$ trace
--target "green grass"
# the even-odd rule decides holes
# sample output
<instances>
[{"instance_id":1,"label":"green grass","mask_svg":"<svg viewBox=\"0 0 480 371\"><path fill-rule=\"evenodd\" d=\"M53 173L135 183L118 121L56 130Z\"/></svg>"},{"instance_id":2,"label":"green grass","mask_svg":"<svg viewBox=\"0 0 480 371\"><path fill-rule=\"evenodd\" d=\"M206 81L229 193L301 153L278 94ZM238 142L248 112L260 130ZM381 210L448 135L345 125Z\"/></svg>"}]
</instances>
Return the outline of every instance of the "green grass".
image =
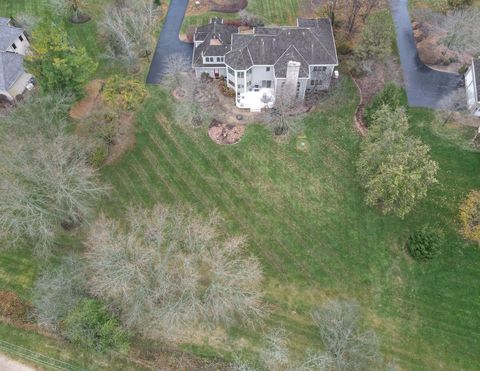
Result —
<instances>
[{"instance_id":1,"label":"green grass","mask_svg":"<svg viewBox=\"0 0 480 371\"><path fill-rule=\"evenodd\" d=\"M250 14L258 16L266 25L295 25L299 6L299 0L250 0L246 9ZM208 12L203 14L191 16L186 16L182 25L181 32L184 33L191 27L196 27L202 25L207 24L210 18L214 17L218 17L226 19L236 19L240 16L236 13L230 13Z\"/></svg>"},{"instance_id":2,"label":"green grass","mask_svg":"<svg viewBox=\"0 0 480 371\"><path fill-rule=\"evenodd\" d=\"M367 312L370 324L382 335L384 354L406 369L457 368L473 369L480 361L478 351L480 320L480 302L475 278L480 271L479 249L462 241L457 234L456 216L459 203L468 190L480 186L479 154L460 149L433 135L428 127L419 123L431 121L432 115L429 110L410 110L414 132L432 146L432 154L440 165L439 184L405 221L382 215L364 206L363 194L355 175L354 161L357 157L359 140L351 124L357 98L352 84L347 85L348 96L341 107L312 115L306 120L305 138L309 145L307 151L298 151L296 140L283 146L275 143L267 129L260 126L250 126L240 144L226 147L214 145L203 130L194 131L167 123L159 123L154 116L159 112L169 114L170 98L158 89L151 89L152 97L138 114L137 145L121 162L103 171L104 180L114 185L111 200L104 208L117 217L128 204L151 206L156 202L192 204L202 213L217 208L225 218L224 228L230 233L248 235L251 251L261 258L267 277L267 298L274 309L270 325L284 325L292 334L292 343L298 350L318 346L318 338L308 320L309 310L327 297L340 296L359 300ZM411 231L425 223L440 223L448 236L439 257L426 264L413 262L405 253L404 242ZM259 335L239 329L230 332L232 342L244 336L255 345ZM222 354L230 348L216 348Z\"/></svg>"},{"instance_id":3,"label":"green grass","mask_svg":"<svg viewBox=\"0 0 480 371\"><path fill-rule=\"evenodd\" d=\"M299 0L250 0L247 9L250 13L258 16L262 18L266 24L287 25L295 25L299 4Z\"/></svg>"},{"instance_id":4,"label":"green grass","mask_svg":"<svg viewBox=\"0 0 480 371\"><path fill-rule=\"evenodd\" d=\"M469 190L480 187L479 154L455 146L444 136L435 136L427 123L432 120L432 111L419 109L409 109L413 132L432 146L432 156L440 164L439 183L405 220L384 216L364 205L363 192L356 178L354 164L358 155L360 140L353 128L352 118L358 99L353 85L347 79L344 98L336 104L324 104L325 110L309 115L301 140L307 143L306 149L298 149L298 139L284 145L276 143L267 129L261 126L249 126L242 141L234 146L217 146L209 139L205 130L192 130L168 123L173 102L167 94L157 87L150 87L151 97L137 115L137 144L120 162L102 170L102 178L112 185L111 198L101 207L110 215L120 218L128 204L150 206L157 202L168 204L183 203L192 204L201 214L217 208L225 219L222 231L248 236L250 251L262 260L266 277L266 298L273 311L266 325L285 327L290 334L290 342L298 355L307 348L319 348L320 341L309 321L309 311L327 298L340 297L357 299L365 310L369 326L375 328L381 336L383 354L404 369L476 369L480 363L480 295L478 289L478 278L480 271L480 249L459 238L457 216L459 203ZM12 290L27 298L36 273L43 264L24 250L0 252L0 288ZM65 348L65 359L77 366L111 362L79 353L59 342L47 340L35 334L0 325L0 338L57 358ZM411 232L425 223L437 224L443 227L446 237L439 256L427 263L418 263L409 258L404 249L404 242ZM258 344L262 331L234 328L228 331L229 341L222 344L186 344L185 348L207 357L218 354L228 357L241 341L252 348ZM267 23L292 24L297 7L295 1L251 0L248 9L263 17ZM68 25L70 35L94 55L99 49L93 22L82 26ZM39 1L0 1L0 16L26 10L40 14ZM163 112L168 122L159 122L155 116ZM111 368L121 368L120 361L114 360Z\"/></svg>"}]
</instances>

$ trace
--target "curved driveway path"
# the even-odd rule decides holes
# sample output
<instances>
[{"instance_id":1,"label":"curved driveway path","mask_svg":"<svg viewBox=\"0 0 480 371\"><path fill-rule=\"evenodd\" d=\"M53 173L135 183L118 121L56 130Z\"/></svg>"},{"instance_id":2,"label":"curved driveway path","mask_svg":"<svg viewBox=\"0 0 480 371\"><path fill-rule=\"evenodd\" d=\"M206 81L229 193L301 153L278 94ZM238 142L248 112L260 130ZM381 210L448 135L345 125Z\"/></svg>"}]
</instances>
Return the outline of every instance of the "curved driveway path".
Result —
<instances>
[{"instance_id":1,"label":"curved driveway path","mask_svg":"<svg viewBox=\"0 0 480 371\"><path fill-rule=\"evenodd\" d=\"M192 58L193 44L182 42L179 38L180 31L189 0L171 0L163 27L161 32L159 38L154 55L147 78L146 82L152 84L159 84L166 67L166 62L169 55L178 54L186 56L189 60Z\"/></svg>"},{"instance_id":2,"label":"curved driveway path","mask_svg":"<svg viewBox=\"0 0 480 371\"><path fill-rule=\"evenodd\" d=\"M390 0L390 5L395 23L397 34L397 41L404 77L409 106L420 107L437 108L440 99L455 90L462 78L460 74L440 72L433 70L422 63L418 55L411 22L408 9L408 0Z\"/></svg>"}]
</instances>

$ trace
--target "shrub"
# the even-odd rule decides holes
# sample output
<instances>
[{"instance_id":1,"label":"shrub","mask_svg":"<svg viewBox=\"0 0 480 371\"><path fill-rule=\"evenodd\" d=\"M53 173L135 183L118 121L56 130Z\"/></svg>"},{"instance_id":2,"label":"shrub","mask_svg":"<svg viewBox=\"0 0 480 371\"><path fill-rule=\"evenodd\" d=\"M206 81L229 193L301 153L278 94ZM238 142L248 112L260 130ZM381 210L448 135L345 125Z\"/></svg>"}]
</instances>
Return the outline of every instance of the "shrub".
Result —
<instances>
[{"instance_id":1,"label":"shrub","mask_svg":"<svg viewBox=\"0 0 480 371\"><path fill-rule=\"evenodd\" d=\"M366 105L364 113L364 120L367 126L370 126L373 122L375 113L379 110L385 105L388 105L392 110L396 110L398 108L406 106L405 95L403 89L394 83L391 82L386 84L382 91L379 92L368 105Z\"/></svg>"},{"instance_id":2,"label":"shrub","mask_svg":"<svg viewBox=\"0 0 480 371\"><path fill-rule=\"evenodd\" d=\"M84 299L76 308L71 311L65 320L63 329L65 337L73 343L87 348L101 352L111 349L118 350L126 350L128 347L128 338L126 333L121 327L117 319L110 314L102 303L93 299Z\"/></svg>"},{"instance_id":3,"label":"shrub","mask_svg":"<svg viewBox=\"0 0 480 371\"><path fill-rule=\"evenodd\" d=\"M441 237L438 231L427 226L416 231L410 235L407 241L407 247L409 252L412 257L418 260L425 260L433 258L438 253Z\"/></svg>"},{"instance_id":4,"label":"shrub","mask_svg":"<svg viewBox=\"0 0 480 371\"><path fill-rule=\"evenodd\" d=\"M108 156L108 146L104 143L100 142L92 148L89 152L89 154L87 160L89 165L95 168L99 168L106 160Z\"/></svg>"},{"instance_id":5,"label":"shrub","mask_svg":"<svg viewBox=\"0 0 480 371\"><path fill-rule=\"evenodd\" d=\"M137 109L147 96L147 91L143 84L136 80L130 79L125 79L119 75L114 75L107 80L103 89L103 96L107 102L114 108L119 108L125 110L133 110Z\"/></svg>"},{"instance_id":6,"label":"shrub","mask_svg":"<svg viewBox=\"0 0 480 371\"><path fill-rule=\"evenodd\" d=\"M461 232L464 237L473 241L480 242L480 191L476 190L472 190L462 204L460 208L460 218L462 226Z\"/></svg>"},{"instance_id":7,"label":"shrub","mask_svg":"<svg viewBox=\"0 0 480 371\"><path fill-rule=\"evenodd\" d=\"M392 40L395 34L393 21L390 13L386 10L382 10L369 16L366 21L365 26L362 32L361 39L356 49L357 55L362 59L371 59L369 58L383 59L392 54Z\"/></svg>"}]
</instances>

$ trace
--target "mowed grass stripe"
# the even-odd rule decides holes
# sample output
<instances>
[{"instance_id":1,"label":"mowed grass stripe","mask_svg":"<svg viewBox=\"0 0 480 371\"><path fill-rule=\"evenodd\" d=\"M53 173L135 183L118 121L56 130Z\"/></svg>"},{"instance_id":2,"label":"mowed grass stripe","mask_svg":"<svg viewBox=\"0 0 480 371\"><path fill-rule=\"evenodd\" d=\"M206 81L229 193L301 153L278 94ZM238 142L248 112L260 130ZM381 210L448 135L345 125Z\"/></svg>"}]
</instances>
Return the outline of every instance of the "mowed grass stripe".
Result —
<instances>
[{"instance_id":1,"label":"mowed grass stripe","mask_svg":"<svg viewBox=\"0 0 480 371\"><path fill-rule=\"evenodd\" d=\"M263 217L259 222L252 220L252 213L248 214L248 210L256 210L259 208L256 204L248 205L244 204L251 202L251 197L242 197L243 205L238 205L241 206L233 210L236 212L230 216L234 218L239 219L236 216L240 210L247 215L250 215L249 222L242 222L243 226L254 223L255 227L261 225L264 227L272 228L272 223ZM189 136L183 130L182 137L178 139L186 142L181 144L177 142L177 146L184 148L188 148L192 151L195 150L196 155L195 159L199 158L198 154L201 153L205 159L208 154L202 149L203 147L190 140ZM274 231L269 236L274 238L278 247L281 247L290 260L296 262L297 268L299 268L310 276L310 274L306 266L302 264L298 264L300 260L293 259L294 257L290 251L284 248L284 241L280 239ZM235 168L240 174L247 173L247 169L241 169L239 164L235 164ZM217 151L213 151L214 156L209 157L213 160L208 159L206 162L212 164L216 157ZM229 184L227 188L240 190L240 186ZM269 215L266 213L258 212L254 214L255 217ZM257 236L263 239L266 233L261 233ZM178 133L178 130L172 130L168 133L172 136L173 132ZM232 161L232 159L227 156L226 161ZM193 158L193 156L184 155L189 159ZM283 231L288 229L282 227L281 230ZM247 179L244 183L248 183ZM262 251L266 251L263 248Z\"/></svg>"},{"instance_id":2,"label":"mowed grass stripe","mask_svg":"<svg viewBox=\"0 0 480 371\"><path fill-rule=\"evenodd\" d=\"M210 208L218 208L218 205L224 205L223 210L224 214L228 215L229 222L235 222L245 230L251 229L251 225L245 217L242 219L239 218L239 211L244 212L243 208L236 205L232 202L232 196L225 193L223 188L218 181L214 183L218 185L219 192L210 191L211 196L216 200ZM185 153L180 153L184 167L186 162L192 171L187 173L187 176L191 175L195 173L197 181L201 182L205 188L210 188L207 182L203 179L202 174L199 169L196 168L190 156ZM281 263L282 261L276 254L272 256L272 251L270 250L261 249L263 255L267 255L268 261L274 264L276 269L283 273L284 270ZM168 138L172 139L167 132L157 129L162 132L157 136L164 139ZM178 143L171 142L176 149L189 147ZM234 185L228 185L227 188L234 189ZM259 235L263 239L266 235L261 233ZM224 197L219 197L218 194L224 194ZM255 224L255 228L258 228L258 224ZM231 204L228 207L225 203Z\"/></svg>"}]
</instances>

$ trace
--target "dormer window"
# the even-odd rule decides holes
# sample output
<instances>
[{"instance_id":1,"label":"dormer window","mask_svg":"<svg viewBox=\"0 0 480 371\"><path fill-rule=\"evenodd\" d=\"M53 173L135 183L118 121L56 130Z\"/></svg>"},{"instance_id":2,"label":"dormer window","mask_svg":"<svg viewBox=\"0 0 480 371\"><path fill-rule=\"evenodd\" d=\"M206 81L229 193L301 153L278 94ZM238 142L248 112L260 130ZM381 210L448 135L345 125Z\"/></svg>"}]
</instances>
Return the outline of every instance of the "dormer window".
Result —
<instances>
[{"instance_id":1,"label":"dormer window","mask_svg":"<svg viewBox=\"0 0 480 371\"><path fill-rule=\"evenodd\" d=\"M14 44L13 42L12 47L14 50L18 48L17 47L15 43Z\"/></svg>"},{"instance_id":2,"label":"dormer window","mask_svg":"<svg viewBox=\"0 0 480 371\"><path fill-rule=\"evenodd\" d=\"M24 40L25 39L21 36L23 35L20 35L19 38L22 43Z\"/></svg>"}]
</instances>

